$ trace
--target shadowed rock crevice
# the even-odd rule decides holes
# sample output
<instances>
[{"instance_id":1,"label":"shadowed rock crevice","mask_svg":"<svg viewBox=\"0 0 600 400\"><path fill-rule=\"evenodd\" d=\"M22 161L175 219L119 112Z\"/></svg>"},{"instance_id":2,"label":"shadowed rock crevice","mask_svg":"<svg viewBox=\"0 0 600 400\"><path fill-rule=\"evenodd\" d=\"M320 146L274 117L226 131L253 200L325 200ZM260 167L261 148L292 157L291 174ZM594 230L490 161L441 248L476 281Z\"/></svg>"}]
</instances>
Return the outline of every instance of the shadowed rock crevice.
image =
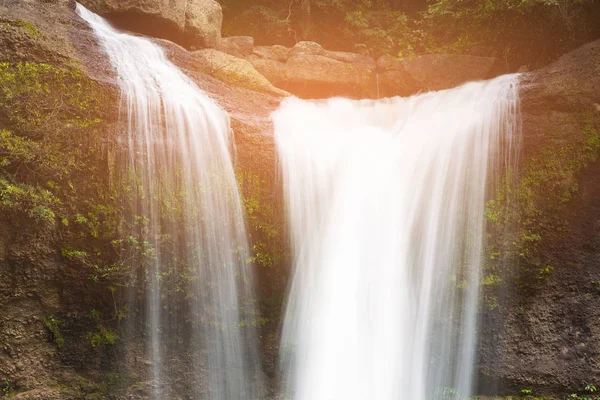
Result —
<instances>
[{"instance_id":1,"label":"shadowed rock crevice","mask_svg":"<svg viewBox=\"0 0 600 400\"><path fill-rule=\"evenodd\" d=\"M105 0L82 0L81 3L92 11L107 18L117 28L175 42L189 49L195 49L209 47L216 47L221 39L222 13L221 7L215 0L133 0L127 1Z\"/></svg>"}]
</instances>

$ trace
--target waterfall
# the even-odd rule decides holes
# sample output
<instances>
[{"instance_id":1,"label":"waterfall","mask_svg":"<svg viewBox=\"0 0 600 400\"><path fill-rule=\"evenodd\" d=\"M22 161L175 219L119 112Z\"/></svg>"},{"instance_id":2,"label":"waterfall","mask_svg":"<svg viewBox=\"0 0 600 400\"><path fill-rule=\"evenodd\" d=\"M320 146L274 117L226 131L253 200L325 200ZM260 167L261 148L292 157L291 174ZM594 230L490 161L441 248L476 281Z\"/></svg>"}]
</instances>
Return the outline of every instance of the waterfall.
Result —
<instances>
[{"instance_id":1,"label":"waterfall","mask_svg":"<svg viewBox=\"0 0 600 400\"><path fill-rule=\"evenodd\" d=\"M145 320L146 356L150 358L153 398L176 398L168 393L170 382L177 381L182 385L189 385L187 379L191 376L205 386L194 389L195 397L223 400L239 400L255 398L258 360L251 331L245 318L252 318L252 279L241 202L230 157L231 138L228 115L175 66L169 61L161 48L149 40L117 31L104 20L78 4L77 12L93 29L116 71L121 91L121 118L128 128L119 165L123 188L129 192L128 223L123 236L144 250L147 256L144 269L131 272L138 285L143 285L141 317ZM185 361L191 351L185 346L177 347L177 342L185 341L183 325L189 326L189 343L201 346L201 360ZM138 305L134 286L130 313Z\"/></svg>"},{"instance_id":2,"label":"waterfall","mask_svg":"<svg viewBox=\"0 0 600 400\"><path fill-rule=\"evenodd\" d=\"M297 400L375 400L467 398L471 393L475 370L478 302L485 241L485 197L492 189L494 172L511 166L518 143L518 75L507 75L490 81L469 83L454 89L409 97L374 101L355 101L339 98L316 102L288 99L273 115L295 262L284 325L281 349L289 396Z\"/></svg>"}]
</instances>

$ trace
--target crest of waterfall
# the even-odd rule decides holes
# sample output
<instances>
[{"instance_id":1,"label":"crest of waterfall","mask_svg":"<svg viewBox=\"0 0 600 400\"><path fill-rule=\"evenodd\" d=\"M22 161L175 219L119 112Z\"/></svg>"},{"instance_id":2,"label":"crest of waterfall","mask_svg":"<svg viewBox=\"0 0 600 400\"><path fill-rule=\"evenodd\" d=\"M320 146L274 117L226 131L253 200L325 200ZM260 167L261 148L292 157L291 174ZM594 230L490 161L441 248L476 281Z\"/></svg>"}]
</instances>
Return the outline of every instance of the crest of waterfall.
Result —
<instances>
[{"instance_id":1,"label":"crest of waterfall","mask_svg":"<svg viewBox=\"0 0 600 400\"><path fill-rule=\"evenodd\" d=\"M273 115L295 260L294 273L289 295L281 346L289 396L297 400L376 400L465 398L471 394L477 338L477 312L484 247L486 194L492 190L494 171L511 167L516 153L519 129L517 75L506 75L490 81L470 83L454 89L409 97L374 101L330 100L318 103L289 98Z\"/></svg>"},{"instance_id":2,"label":"crest of waterfall","mask_svg":"<svg viewBox=\"0 0 600 400\"><path fill-rule=\"evenodd\" d=\"M145 334L148 344L147 354L151 363L155 399L170 398L166 391L168 382L178 381L188 386L190 374L202 382L203 389L195 389L197 397L219 400L238 400L256 398L257 360L252 333L245 326L244 318L252 318L252 282L241 202L230 155L230 129L228 115L173 64L169 61L161 48L147 39L116 31L104 20L78 4L77 12L93 29L116 71L121 91L121 118L126 119L128 131L121 157L123 178L132 194L129 215L129 236L150 250L151 256L144 269L136 273L138 285L143 285L141 313L145 320ZM199 344L202 350L201 361L187 361L188 348L180 342L188 340L192 344ZM133 287L131 308L135 308L137 295ZM171 299L174 295L188 304L181 306ZM183 324L189 327L189 338L183 338ZM175 277L178 290L167 289ZM173 294L183 288L184 294Z\"/></svg>"}]
</instances>

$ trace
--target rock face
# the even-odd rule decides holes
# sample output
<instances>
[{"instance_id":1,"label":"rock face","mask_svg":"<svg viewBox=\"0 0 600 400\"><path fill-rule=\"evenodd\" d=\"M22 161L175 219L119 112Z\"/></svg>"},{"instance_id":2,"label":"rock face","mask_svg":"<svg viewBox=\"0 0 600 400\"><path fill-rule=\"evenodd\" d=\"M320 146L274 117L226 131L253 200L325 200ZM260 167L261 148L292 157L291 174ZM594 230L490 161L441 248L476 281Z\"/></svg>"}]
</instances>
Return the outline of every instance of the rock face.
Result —
<instances>
[{"instance_id":1,"label":"rock face","mask_svg":"<svg viewBox=\"0 0 600 400\"><path fill-rule=\"evenodd\" d=\"M103 246L110 252L111 246L104 237L94 237L79 229L73 218L69 227L59 221L55 224L44 225L33 219L24 207L8 208L4 201L7 167L3 163L0 172L0 310L0 393L25 399L51 399L110 398L147 399L151 388L145 384L151 365L145 357L143 339L129 340L122 324L110 317L125 301L120 289L109 291L106 281L90 279L92 271L65 258L62 250L91 244ZM83 202L73 201L68 207L84 207L82 196L102 204L103 210L111 206L111 199L90 194L109 189L108 180L97 181L96 177L104 177L115 166L113 156L128 128L119 119L119 95L113 70L89 27L76 15L73 2L20 1L0 2L0 78L3 88L0 98L0 131L12 130L17 137L29 138L34 135L10 122L10 114L16 110L5 103L5 72L21 71L19 64L27 62L33 83L40 83L45 90L35 92L39 97L64 92L71 83L101 87L101 106L98 110L85 97L80 107L89 104L91 127L84 127L68 122L63 128L86 136L85 141L73 134L68 153L88 152L95 136L101 138L84 167L95 168L95 175L75 180L71 189ZM251 187L244 195L252 195L255 203L265 207L277 218L277 192L266 188L275 188L275 158L269 116L281 97L240 87L240 82L226 83L202 71L206 54L187 51L177 45L163 42L170 58L206 92L229 113L237 145L236 169L242 175L250 176L262 190L259 198ZM265 298L285 289L285 272L281 263L260 271L258 282ZM165 397L173 398L206 389L206 383L194 382L193 372L182 370L181 381L171 385L179 394ZM45 62L63 71L67 84L35 81L38 72L49 69ZM45 127L61 123L61 110L50 107L39 112ZM92 342L94 333L102 335L108 328L119 336L116 342L94 346ZM267 344L276 327L277 318L264 326ZM89 194L79 186L89 183L94 187ZM261 211L256 210L257 226L263 223ZM102 316L102 322L88 316L95 313ZM30 87L25 86L21 95L27 97ZM1 136L0 147L5 148L5 136ZM261 240L260 234L253 232L254 241ZM57 176L58 186L67 183ZM119 387L111 379L119 376ZM227 62L228 54L218 53ZM283 223L270 221L278 228ZM112 263L107 253L106 264ZM189 357L186 350L180 357Z\"/></svg>"},{"instance_id":2,"label":"rock face","mask_svg":"<svg viewBox=\"0 0 600 400\"><path fill-rule=\"evenodd\" d=\"M254 38L247 36L235 36L231 37L222 38L219 42L216 49L236 57L243 58L248 56L253 53L254 45Z\"/></svg>"},{"instance_id":3,"label":"rock face","mask_svg":"<svg viewBox=\"0 0 600 400\"><path fill-rule=\"evenodd\" d=\"M407 96L415 93L419 91L419 85L411 75L406 71L402 62L391 56L385 55L380 57L377 61L378 77L377 75L378 93L380 97Z\"/></svg>"},{"instance_id":4,"label":"rock face","mask_svg":"<svg viewBox=\"0 0 600 400\"><path fill-rule=\"evenodd\" d=\"M255 50L253 54L247 58L259 72L267 78L274 85L295 95L304 98L321 98L339 96L346 96L356 98L375 97L376 93L375 76L376 64L371 58L351 53L335 52L327 51L315 42L300 42L290 49L286 49L279 46L268 48L263 47Z\"/></svg>"},{"instance_id":5,"label":"rock face","mask_svg":"<svg viewBox=\"0 0 600 400\"><path fill-rule=\"evenodd\" d=\"M417 92L448 89L469 81L489 79L505 73L500 61L494 58L465 55L427 55L404 60L400 60L390 56L382 56L376 62L369 57L353 53L327 51L315 42L299 42L291 49L281 46L257 47L247 59L274 85L302 98L318 98L340 96L356 98L377 98L397 96L408 96Z\"/></svg>"},{"instance_id":6,"label":"rock face","mask_svg":"<svg viewBox=\"0 0 600 400\"><path fill-rule=\"evenodd\" d=\"M584 392L585 386L599 380L600 374L600 258L600 163L597 156L600 145L600 41L596 41L565 55L555 63L539 70L524 74L521 81L521 112L523 124L523 135L518 192L520 226L519 253L509 269L505 285L496 296L498 300L482 316L483 320L480 350L481 392L513 394L530 387L535 394L562 395Z\"/></svg>"},{"instance_id":7,"label":"rock face","mask_svg":"<svg viewBox=\"0 0 600 400\"><path fill-rule=\"evenodd\" d=\"M381 56L377 61L379 76L380 93L382 97L398 95L404 96L412 94L418 91L432 91L448 89L470 81L490 79L507 72L500 61L496 58L461 55L430 54L401 60L387 55Z\"/></svg>"},{"instance_id":8,"label":"rock face","mask_svg":"<svg viewBox=\"0 0 600 400\"><path fill-rule=\"evenodd\" d=\"M422 90L427 91L448 89L469 81L490 79L503 74L507 72L507 68L502 65L501 61L495 58L464 55L428 54L421 56L401 61L402 67L414 80L417 86Z\"/></svg>"},{"instance_id":9,"label":"rock face","mask_svg":"<svg viewBox=\"0 0 600 400\"><path fill-rule=\"evenodd\" d=\"M524 388L533 388L535 394L568 394L581 391L586 384L600 382L600 236L600 162L596 160L600 138L600 42L592 43L568 54L547 68L522 75L521 101L523 125L522 180L517 191L523 194L523 236L533 244L523 250L522 260L511 266L496 301L483 304L480 346L479 393L517 394ZM19 398L43 399L64 398L148 398L145 384L149 367L143 356L144 343L128 342L116 319L106 323L122 336L116 344L93 348L86 336L97 328L88 316L92 310L111 316L116 302L125 302L123 294L89 278L89 271L62 256L62 240L76 238L97 243L100 239L79 230L74 222L67 226L41 227L29 214L0 207L0 388L20 392ZM242 174L256 174L264 193L262 200L274 231L283 232L282 209L270 115L285 94L271 85L277 85L308 97L339 95L376 98L376 79L379 72L381 95L409 94L421 90L443 89L471 79L483 79L496 74L493 59L435 56L403 61L388 57L377 60L350 53L330 52L313 43L302 43L291 49L280 46L254 47L247 62L217 50L188 51L173 43L160 41L172 60L230 114L237 147L236 169ZM101 154L115 148L126 131L118 119L118 91L112 69L88 26L75 15L72 1L6 0L0 4L0 61L15 65L19 62L45 63L64 68L77 68L78 79L99 84L105 97L96 131L103 137ZM270 377L276 374L278 311L286 287L287 265L280 260L268 267L258 269L261 313L270 319L263 328L263 366ZM176 3L147 3L131 1L120 10L104 8L106 14L127 19L146 12L150 21L165 20L157 14L174 12L170 27L188 26ZM60 320L65 342L61 348L43 320L52 316ZM250 46L247 39L226 39L234 50L246 55ZM177 387L180 395L190 388L185 370ZM7 108L0 103L0 130L7 128ZM126 351L136 374L130 377L122 358ZM110 157L102 155L97 169L108 170ZM252 231L253 245L262 238ZM58 182L58 188L69 188L68 182ZM254 69L270 79L268 84ZM80 141L82 150L90 143Z\"/></svg>"},{"instance_id":10,"label":"rock face","mask_svg":"<svg viewBox=\"0 0 600 400\"><path fill-rule=\"evenodd\" d=\"M221 39L221 29L223 16L221 6L213 0L82 0L81 4L93 11L108 18L117 26L124 29L174 41L188 48L216 47Z\"/></svg>"},{"instance_id":11,"label":"rock face","mask_svg":"<svg viewBox=\"0 0 600 400\"><path fill-rule=\"evenodd\" d=\"M224 52L212 49L205 49L191 52L191 61L185 66L191 70L204 73L222 81L237 86L235 87L250 89L257 92L269 93L279 96L289 96L290 94L274 86L262 75L255 69L251 63L244 59L233 56ZM178 46L174 45L170 42L162 41L163 46L167 49L168 55L174 57L182 51Z\"/></svg>"}]
</instances>

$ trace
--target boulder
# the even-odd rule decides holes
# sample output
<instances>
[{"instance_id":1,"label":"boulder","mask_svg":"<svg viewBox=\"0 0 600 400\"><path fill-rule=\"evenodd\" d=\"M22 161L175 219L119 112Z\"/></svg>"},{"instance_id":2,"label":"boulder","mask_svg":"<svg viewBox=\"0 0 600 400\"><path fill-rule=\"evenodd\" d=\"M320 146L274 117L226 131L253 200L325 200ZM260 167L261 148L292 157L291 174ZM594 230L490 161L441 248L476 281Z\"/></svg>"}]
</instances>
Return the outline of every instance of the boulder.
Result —
<instances>
[{"instance_id":1,"label":"boulder","mask_svg":"<svg viewBox=\"0 0 600 400\"><path fill-rule=\"evenodd\" d=\"M183 28L183 34L186 39L192 46L199 47L216 47L221 39L221 30L223 18L222 9L219 3L214 0L187 0L187 7L185 13L185 24Z\"/></svg>"},{"instance_id":2,"label":"boulder","mask_svg":"<svg viewBox=\"0 0 600 400\"><path fill-rule=\"evenodd\" d=\"M600 289L596 284L599 275L600 245L600 162L598 149L600 126L600 40L570 52L546 67L522 74L520 80L520 114L522 122L520 161L519 201L527 222L522 232L536 233L540 240L520 254L518 264L508 271L514 275L508 278L505 301L482 317L486 321L480 334L479 355L480 384L493 389L496 394L509 394L518 392L525 387L534 389L537 396L560 394L564 396L580 391L599 377L598 358L600 351ZM544 268L551 271L543 278L540 273Z\"/></svg>"},{"instance_id":3,"label":"boulder","mask_svg":"<svg viewBox=\"0 0 600 400\"><path fill-rule=\"evenodd\" d=\"M378 97L408 96L417 92L421 89L419 85L405 69L402 63L396 58L389 55L382 55L377 61L377 91Z\"/></svg>"},{"instance_id":4,"label":"boulder","mask_svg":"<svg viewBox=\"0 0 600 400\"><path fill-rule=\"evenodd\" d=\"M355 98L374 97L375 86L374 66L359 64L347 63L320 55L299 55L290 57L285 65L285 82L282 87L290 92L303 97L321 98L339 96L346 96Z\"/></svg>"},{"instance_id":5,"label":"boulder","mask_svg":"<svg viewBox=\"0 0 600 400\"><path fill-rule=\"evenodd\" d=\"M251 90L285 96L290 95L282 90L277 88L255 69L252 64L248 61L214 49L205 49L191 52L197 64L197 69L220 80L234 85L234 86L246 88Z\"/></svg>"},{"instance_id":6,"label":"boulder","mask_svg":"<svg viewBox=\"0 0 600 400\"><path fill-rule=\"evenodd\" d=\"M420 89L426 91L448 89L469 81L483 80L492 78L503 74L507 72L506 66L498 59L489 57L481 57L466 55L430 54L425 55L400 61L404 70L412 77Z\"/></svg>"},{"instance_id":7,"label":"boulder","mask_svg":"<svg viewBox=\"0 0 600 400\"><path fill-rule=\"evenodd\" d=\"M290 51L290 56L309 55L324 55L326 51L322 46L315 42L305 41L301 41L296 44Z\"/></svg>"},{"instance_id":8,"label":"boulder","mask_svg":"<svg viewBox=\"0 0 600 400\"><path fill-rule=\"evenodd\" d=\"M272 46L256 46L253 51L252 55L257 59L266 59L283 62L286 62L289 57L291 49L281 45L274 45Z\"/></svg>"},{"instance_id":9,"label":"boulder","mask_svg":"<svg viewBox=\"0 0 600 400\"><path fill-rule=\"evenodd\" d=\"M346 63L352 63L368 65L373 68L376 63L371 57L355 53L347 52L325 50L322 46L315 42L302 41L297 43L294 47L289 50L288 57L292 56L313 55L317 55L322 56Z\"/></svg>"},{"instance_id":10,"label":"boulder","mask_svg":"<svg viewBox=\"0 0 600 400\"><path fill-rule=\"evenodd\" d=\"M382 56L376 61L367 56L355 53L328 51L317 43L304 41L289 49L282 46L256 47L251 55L246 57L254 66L263 75L274 85L301 97L316 98L339 96L362 98L408 96L418 92L447 89L469 81L490 79L508 71L499 59L466 55L427 55L403 60L387 55Z\"/></svg>"},{"instance_id":11,"label":"boulder","mask_svg":"<svg viewBox=\"0 0 600 400\"><path fill-rule=\"evenodd\" d=\"M219 42L217 46L217 50L218 50L236 57L242 58L248 56L252 54L254 49L254 39L249 36L233 36L231 37L222 38Z\"/></svg>"},{"instance_id":12,"label":"boulder","mask_svg":"<svg viewBox=\"0 0 600 400\"><path fill-rule=\"evenodd\" d=\"M253 66L256 70L275 86L281 88L286 86L286 64L270 58L260 58L255 55L248 57L247 59Z\"/></svg>"},{"instance_id":13,"label":"boulder","mask_svg":"<svg viewBox=\"0 0 600 400\"><path fill-rule=\"evenodd\" d=\"M216 47L221 39L222 13L221 6L214 0L80 0L81 3L92 11L106 17L118 27L124 29L160 38L171 40L188 48Z\"/></svg>"},{"instance_id":14,"label":"boulder","mask_svg":"<svg viewBox=\"0 0 600 400\"><path fill-rule=\"evenodd\" d=\"M247 58L257 70L263 75L274 85L300 97L309 98L322 98L338 96L344 96L356 98L374 97L376 93L375 75L376 63L371 58L351 53L326 51L319 44L312 42L300 42L290 49L281 46L265 47L257 47L252 55Z\"/></svg>"}]
</instances>

